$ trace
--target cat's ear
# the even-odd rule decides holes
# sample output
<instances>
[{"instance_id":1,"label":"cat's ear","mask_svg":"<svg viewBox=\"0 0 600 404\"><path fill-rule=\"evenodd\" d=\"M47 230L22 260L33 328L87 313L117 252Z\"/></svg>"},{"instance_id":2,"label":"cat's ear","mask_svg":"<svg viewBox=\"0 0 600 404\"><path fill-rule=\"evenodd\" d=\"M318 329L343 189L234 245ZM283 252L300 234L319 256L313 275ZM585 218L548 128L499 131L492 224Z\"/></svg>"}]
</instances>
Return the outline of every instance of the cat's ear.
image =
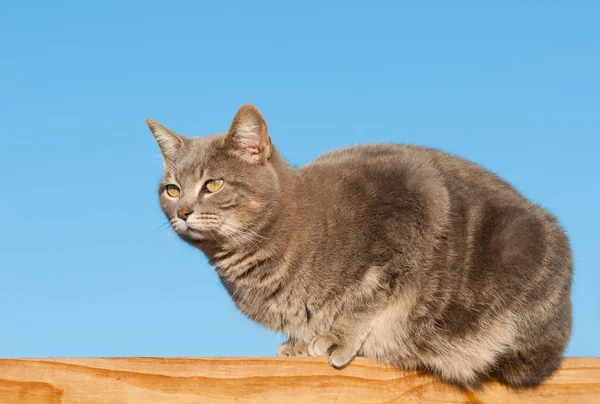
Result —
<instances>
[{"instance_id":1,"label":"cat's ear","mask_svg":"<svg viewBox=\"0 0 600 404\"><path fill-rule=\"evenodd\" d=\"M177 152L183 147L185 141L184 137L173 132L156 121L152 119L148 118L146 122L158 144L165 159L166 160L172 159Z\"/></svg>"},{"instance_id":2,"label":"cat's ear","mask_svg":"<svg viewBox=\"0 0 600 404\"><path fill-rule=\"evenodd\" d=\"M272 144L268 133L268 129L266 121L258 109L254 105L248 104L241 107L234 118L230 129L226 137L223 145L242 157L250 161L264 163L271 156L272 148Z\"/></svg>"}]
</instances>

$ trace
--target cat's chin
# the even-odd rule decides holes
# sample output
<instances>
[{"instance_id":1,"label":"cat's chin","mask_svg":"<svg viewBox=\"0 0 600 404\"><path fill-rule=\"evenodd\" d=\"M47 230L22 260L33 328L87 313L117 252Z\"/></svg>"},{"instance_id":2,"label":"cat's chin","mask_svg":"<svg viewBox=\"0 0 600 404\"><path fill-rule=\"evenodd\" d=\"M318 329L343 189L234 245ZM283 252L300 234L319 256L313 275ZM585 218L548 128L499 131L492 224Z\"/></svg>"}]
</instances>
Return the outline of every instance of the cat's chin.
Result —
<instances>
[{"instance_id":1,"label":"cat's chin","mask_svg":"<svg viewBox=\"0 0 600 404\"><path fill-rule=\"evenodd\" d=\"M208 237L200 232L192 229L188 229L185 233L178 233L179 237L186 241L191 242L197 243L200 242L205 241L209 238Z\"/></svg>"}]
</instances>

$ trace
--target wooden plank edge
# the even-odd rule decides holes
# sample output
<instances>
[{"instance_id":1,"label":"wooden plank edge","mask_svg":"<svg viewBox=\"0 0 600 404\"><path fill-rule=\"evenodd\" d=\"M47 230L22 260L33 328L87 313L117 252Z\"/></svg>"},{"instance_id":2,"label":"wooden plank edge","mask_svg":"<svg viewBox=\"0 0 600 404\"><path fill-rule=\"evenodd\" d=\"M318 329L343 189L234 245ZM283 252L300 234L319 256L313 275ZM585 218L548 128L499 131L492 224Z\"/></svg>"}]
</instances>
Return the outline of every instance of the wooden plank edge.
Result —
<instances>
[{"instance_id":1,"label":"wooden plank edge","mask_svg":"<svg viewBox=\"0 0 600 404\"><path fill-rule=\"evenodd\" d=\"M390 403L394 402L513 403L600 403L600 358L566 358L559 370L541 386L535 389L514 391L496 383L487 384L480 391L465 391L441 382L429 375L407 372L383 366L364 358L358 358L344 370L334 370L324 358L285 358L234 357L228 358L70 358L0 359L0 404L23 403L62 403L127 403L138 404L167 403L275 402L280 403L291 402L306 403L333 402Z\"/></svg>"}]
</instances>

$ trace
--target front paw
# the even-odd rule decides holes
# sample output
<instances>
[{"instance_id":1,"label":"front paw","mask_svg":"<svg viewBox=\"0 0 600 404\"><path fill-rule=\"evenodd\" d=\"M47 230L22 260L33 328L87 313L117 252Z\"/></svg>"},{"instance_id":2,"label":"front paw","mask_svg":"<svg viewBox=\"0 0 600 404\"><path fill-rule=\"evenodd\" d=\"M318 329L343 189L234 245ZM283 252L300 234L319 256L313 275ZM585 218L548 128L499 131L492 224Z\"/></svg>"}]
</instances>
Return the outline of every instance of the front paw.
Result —
<instances>
[{"instance_id":1,"label":"front paw","mask_svg":"<svg viewBox=\"0 0 600 404\"><path fill-rule=\"evenodd\" d=\"M318 336L313 339L308 346L308 353L312 356L327 356L330 364L337 369L342 369L348 365L354 358L357 354L357 349L355 349L349 344L345 343L336 335L329 333L324 335Z\"/></svg>"},{"instance_id":2,"label":"front paw","mask_svg":"<svg viewBox=\"0 0 600 404\"><path fill-rule=\"evenodd\" d=\"M328 351L332 350L340 344L340 339L334 334L329 333L327 334L321 335L314 337L311 341L308 346L308 352L310 356L329 356L330 352Z\"/></svg>"},{"instance_id":3,"label":"front paw","mask_svg":"<svg viewBox=\"0 0 600 404\"><path fill-rule=\"evenodd\" d=\"M308 344L298 341L289 340L280 346L277 351L277 356L308 356Z\"/></svg>"}]
</instances>

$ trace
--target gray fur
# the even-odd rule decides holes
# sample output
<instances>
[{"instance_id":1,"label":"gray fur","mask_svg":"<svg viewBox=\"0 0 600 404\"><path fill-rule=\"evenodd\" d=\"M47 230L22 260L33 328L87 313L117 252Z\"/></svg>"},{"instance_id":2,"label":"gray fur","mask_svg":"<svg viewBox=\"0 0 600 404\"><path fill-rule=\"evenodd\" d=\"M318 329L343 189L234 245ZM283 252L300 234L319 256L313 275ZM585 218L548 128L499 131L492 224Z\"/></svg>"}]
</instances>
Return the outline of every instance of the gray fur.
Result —
<instances>
[{"instance_id":1,"label":"gray fur","mask_svg":"<svg viewBox=\"0 0 600 404\"><path fill-rule=\"evenodd\" d=\"M336 369L346 366L357 354L406 369L431 371L449 382L471 387L492 377L515 388L536 386L558 368L571 333L572 313L570 293L573 267L569 240L554 216L519 194L513 187L480 166L437 150L407 145L370 145L335 151L298 170L289 165L272 145L264 118L255 107L248 105L239 110L228 133L202 138L184 138L149 120L149 125L165 153L165 174L159 189L161 207L180 237L205 252L238 308L259 324L287 335L290 340L279 348L278 355L325 355ZM224 186L212 195L202 188L207 179L224 179ZM176 184L182 189L179 199L165 194L166 184ZM185 223L175 212L182 209L193 212Z\"/></svg>"}]
</instances>

